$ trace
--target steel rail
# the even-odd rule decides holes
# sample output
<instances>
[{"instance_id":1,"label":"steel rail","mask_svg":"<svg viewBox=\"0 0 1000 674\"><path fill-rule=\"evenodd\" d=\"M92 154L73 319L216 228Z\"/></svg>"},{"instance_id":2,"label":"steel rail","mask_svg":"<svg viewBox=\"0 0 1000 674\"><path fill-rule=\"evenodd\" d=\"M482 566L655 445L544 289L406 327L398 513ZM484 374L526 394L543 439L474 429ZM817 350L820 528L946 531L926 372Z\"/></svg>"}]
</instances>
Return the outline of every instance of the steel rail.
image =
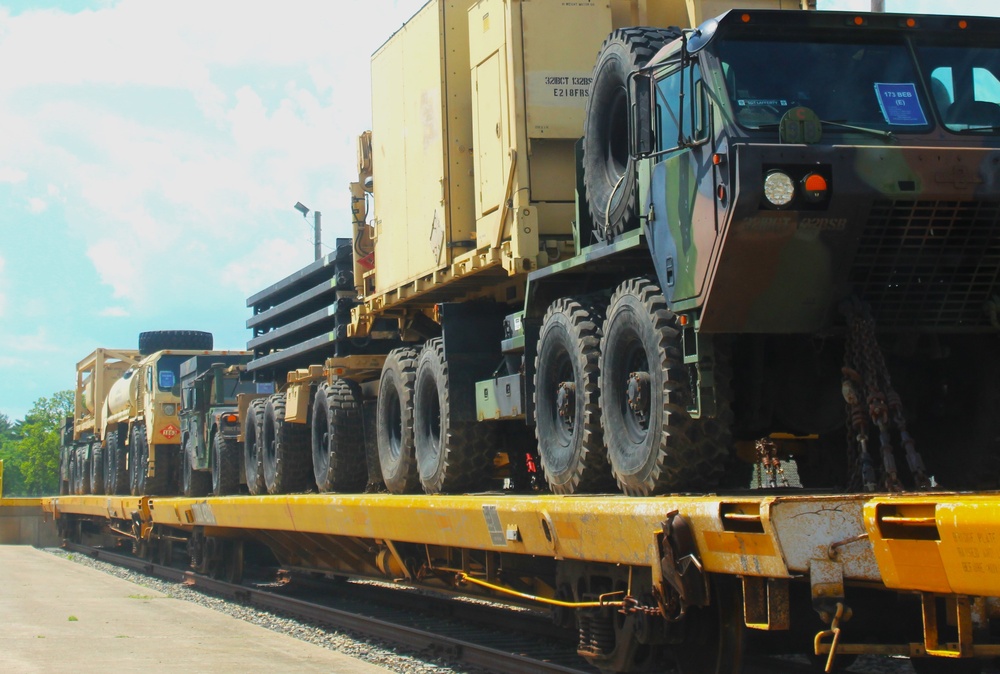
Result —
<instances>
[{"instance_id":1,"label":"steel rail","mask_svg":"<svg viewBox=\"0 0 1000 674\"><path fill-rule=\"evenodd\" d=\"M63 549L88 555L93 558L135 570L258 607L289 614L318 623L406 646L419 653L431 653L436 657L443 657L498 674L579 674L585 671L535 659L482 645L339 609L323 606L257 589L230 583L141 559L71 542L64 542Z\"/></svg>"}]
</instances>

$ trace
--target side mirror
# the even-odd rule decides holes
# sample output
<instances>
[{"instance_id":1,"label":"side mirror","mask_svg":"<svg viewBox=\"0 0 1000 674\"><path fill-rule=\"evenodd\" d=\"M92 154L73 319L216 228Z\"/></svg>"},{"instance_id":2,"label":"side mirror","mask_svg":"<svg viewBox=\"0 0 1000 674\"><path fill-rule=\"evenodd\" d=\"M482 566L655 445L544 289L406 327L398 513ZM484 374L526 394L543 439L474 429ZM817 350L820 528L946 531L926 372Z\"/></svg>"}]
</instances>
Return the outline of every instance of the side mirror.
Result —
<instances>
[{"instance_id":1,"label":"side mirror","mask_svg":"<svg viewBox=\"0 0 1000 674\"><path fill-rule=\"evenodd\" d=\"M633 103L632 125L633 133L633 154L637 156L647 155L655 151L653 129L653 85L652 78L645 74L638 74L632 77L634 94Z\"/></svg>"}]
</instances>

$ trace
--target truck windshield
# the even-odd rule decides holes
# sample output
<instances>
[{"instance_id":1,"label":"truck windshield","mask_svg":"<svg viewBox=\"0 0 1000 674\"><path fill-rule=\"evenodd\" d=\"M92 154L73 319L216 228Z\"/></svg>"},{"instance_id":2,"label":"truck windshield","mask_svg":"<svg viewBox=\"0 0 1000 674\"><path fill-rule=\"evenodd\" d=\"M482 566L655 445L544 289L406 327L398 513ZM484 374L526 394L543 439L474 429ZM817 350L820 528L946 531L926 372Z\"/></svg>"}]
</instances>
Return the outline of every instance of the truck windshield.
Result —
<instances>
[{"instance_id":1,"label":"truck windshield","mask_svg":"<svg viewBox=\"0 0 1000 674\"><path fill-rule=\"evenodd\" d=\"M715 50L721 62L737 123L746 128L774 127L788 109L803 106L810 108L823 120L878 130L909 133L928 132L933 126L933 115L909 48L903 41L875 43L746 39L735 36L715 43Z\"/></svg>"},{"instance_id":2,"label":"truck windshield","mask_svg":"<svg viewBox=\"0 0 1000 674\"><path fill-rule=\"evenodd\" d=\"M1000 132L1000 48L996 45L960 45L934 44L930 39L921 39L916 46L916 51L921 68L928 76L933 103L946 128L952 132L976 134L982 133L993 134Z\"/></svg>"},{"instance_id":3,"label":"truck windshield","mask_svg":"<svg viewBox=\"0 0 1000 674\"><path fill-rule=\"evenodd\" d=\"M157 361L156 368L157 372L156 383L160 391L169 391L173 390L175 394L179 394L179 378L178 376L180 364L191 356L167 355L160 357Z\"/></svg>"}]
</instances>

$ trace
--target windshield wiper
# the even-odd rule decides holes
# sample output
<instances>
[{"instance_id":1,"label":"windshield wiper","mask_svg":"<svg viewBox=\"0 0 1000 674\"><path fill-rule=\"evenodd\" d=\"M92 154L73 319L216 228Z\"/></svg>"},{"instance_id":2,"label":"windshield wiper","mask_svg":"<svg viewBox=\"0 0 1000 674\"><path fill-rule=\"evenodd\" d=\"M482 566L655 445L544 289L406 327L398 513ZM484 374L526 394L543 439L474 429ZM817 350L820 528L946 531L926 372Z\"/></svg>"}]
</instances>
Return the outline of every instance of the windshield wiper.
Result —
<instances>
[{"instance_id":1,"label":"windshield wiper","mask_svg":"<svg viewBox=\"0 0 1000 674\"><path fill-rule=\"evenodd\" d=\"M896 141L896 136L890 131L885 131L871 128L852 125L821 119L820 124L869 134L882 138L888 141ZM779 128L780 123L770 123L751 127L760 130L771 130Z\"/></svg>"}]
</instances>

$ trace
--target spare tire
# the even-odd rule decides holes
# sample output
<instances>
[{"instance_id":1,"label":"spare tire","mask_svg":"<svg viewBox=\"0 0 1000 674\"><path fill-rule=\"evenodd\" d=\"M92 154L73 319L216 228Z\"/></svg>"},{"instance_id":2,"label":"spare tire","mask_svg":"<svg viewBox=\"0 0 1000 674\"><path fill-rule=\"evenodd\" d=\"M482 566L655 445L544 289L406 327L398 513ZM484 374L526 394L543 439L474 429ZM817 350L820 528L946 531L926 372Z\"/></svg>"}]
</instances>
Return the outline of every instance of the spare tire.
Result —
<instances>
[{"instance_id":1,"label":"spare tire","mask_svg":"<svg viewBox=\"0 0 1000 674\"><path fill-rule=\"evenodd\" d=\"M586 108L583 144L583 178L595 240L603 241L634 227L638 223L636 170L629 143L629 97L626 87L629 74L645 65L664 45L680 36L680 30L675 28L661 29L642 27L616 29L604 42L595 67Z\"/></svg>"},{"instance_id":2,"label":"spare tire","mask_svg":"<svg viewBox=\"0 0 1000 674\"><path fill-rule=\"evenodd\" d=\"M212 333L200 331L180 330L164 330L162 331L147 331L139 334L138 347L140 354L144 356L166 349L187 350L213 350L213 337Z\"/></svg>"}]
</instances>

